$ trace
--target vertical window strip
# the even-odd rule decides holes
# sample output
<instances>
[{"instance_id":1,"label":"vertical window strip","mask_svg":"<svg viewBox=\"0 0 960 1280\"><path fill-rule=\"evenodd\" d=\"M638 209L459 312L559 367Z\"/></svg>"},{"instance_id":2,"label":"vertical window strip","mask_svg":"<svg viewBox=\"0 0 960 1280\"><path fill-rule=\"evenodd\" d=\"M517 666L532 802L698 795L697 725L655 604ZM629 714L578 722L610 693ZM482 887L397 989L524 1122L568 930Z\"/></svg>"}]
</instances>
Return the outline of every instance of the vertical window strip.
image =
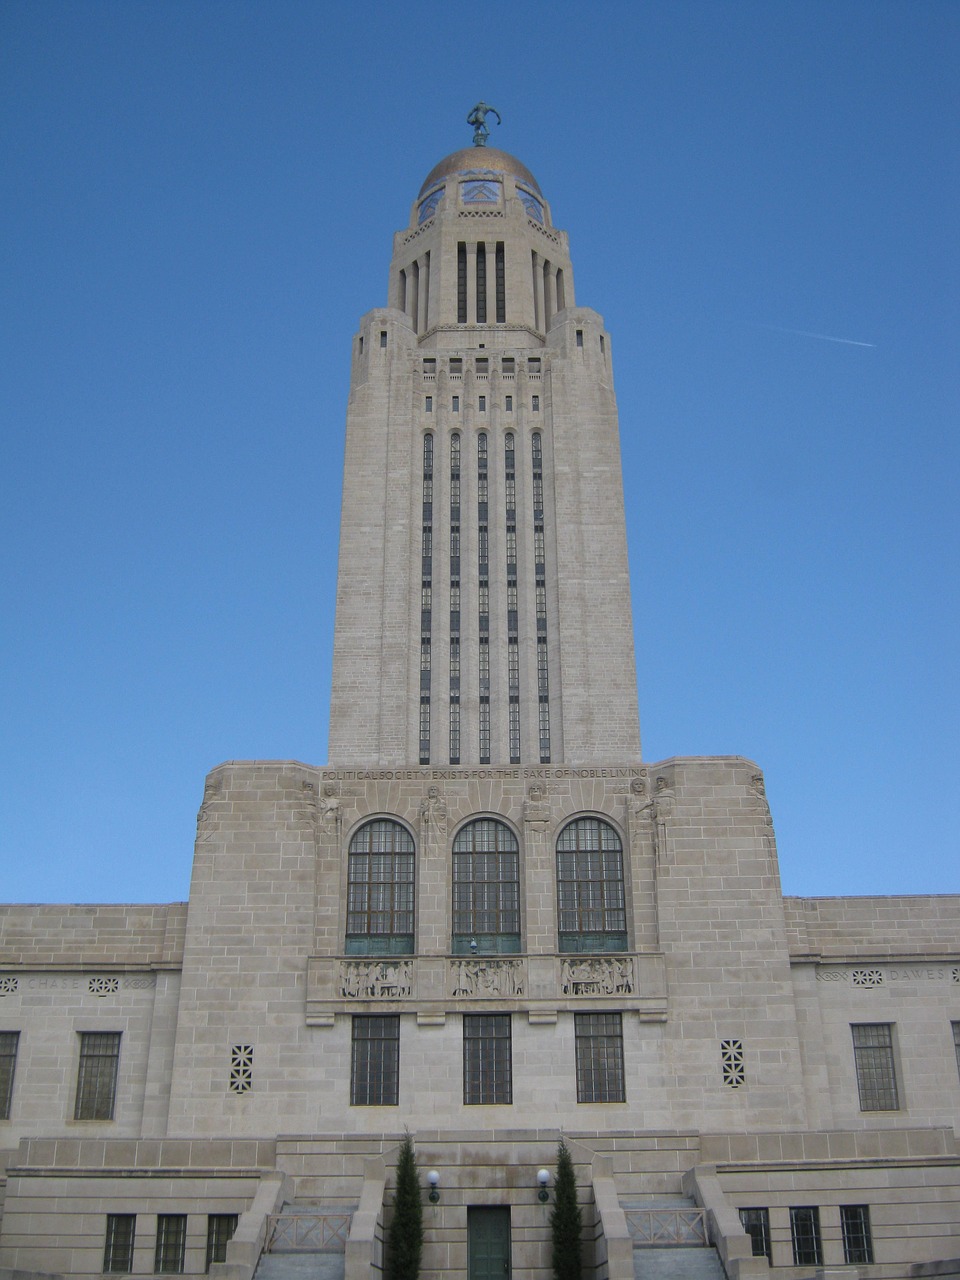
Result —
<instances>
[{"instance_id":1,"label":"vertical window strip","mask_svg":"<svg viewBox=\"0 0 960 1280\"><path fill-rule=\"evenodd\" d=\"M458 433L453 433L450 442L450 552L449 575L450 601L449 684L448 752L450 764L459 764L461 756L460 671L460 490L461 437Z\"/></svg>"},{"instance_id":2,"label":"vertical window strip","mask_svg":"<svg viewBox=\"0 0 960 1280\"><path fill-rule=\"evenodd\" d=\"M534 432L531 441L534 538L537 649L538 665L538 718L540 763L550 763L551 753L546 598L542 437L540 432Z\"/></svg>"},{"instance_id":3,"label":"vertical window strip","mask_svg":"<svg viewBox=\"0 0 960 1280\"><path fill-rule=\"evenodd\" d=\"M844 1251L844 1263L848 1264L859 1263L872 1264L874 1259L870 1221L869 1205L840 1205L842 1235Z\"/></svg>"},{"instance_id":4,"label":"vertical window strip","mask_svg":"<svg viewBox=\"0 0 960 1280\"><path fill-rule=\"evenodd\" d=\"M459 242L457 253L457 291L458 323L463 324L467 323L467 259L466 246L465 242Z\"/></svg>"},{"instance_id":5,"label":"vertical window strip","mask_svg":"<svg viewBox=\"0 0 960 1280\"><path fill-rule=\"evenodd\" d=\"M815 1206L790 1207L790 1223L794 1265L822 1265L822 1252L819 1217L819 1209Z\"/></svg>"},{"instance_id":6,"label":"vertical window strip","mask_svg":"<svg viewBox=\"0 0 960 1280\"><path fill-rule=\"evenodd\" d=\"M764 1208L741 1208L738 1213L744 1230L751 1240L751 1248L752 1256L765 1258L772 1263L770 1236L769 1210Z\"/></svg>"},{"instance_id":7,"label":"vertical window strip","mask_svg":"<svg viewBox=\"0 0 960 1280\"><path fill-rule=\"evenodd\" d=\"M478 242L476 248L476 320L478 324L487 324L487 281L486 258L486 245L482 242Z\"/></svg>"},{"instance_id":8,"label":"vertical window strip","mask_svg":"<svg viewBox=\"0 0 960 1280\"><path fill-rule=\"evenodd\" d=\"M238 1223L238 1214L210 1214L207 1220L207 1237L205 1270L209 1272L211 1264L227 1262L227 1246L235 1233Z\"/></svg>"},{"instance_id":9,"label":"vertical window strip","mask_svg":"<svg viewBox=\"0 0 960 1280\"><path fill-rule=\"evenodd\" d=\"M0 1119L5 1120L10 1119L12 1102L14 1080L20 1031L6 1031L0 1033Z\"/></svg>"},{"instance_id":10,"label":"vertical window strip","mask_svg":"<svg viewBox=\"0 0 960 1280\"><path fill-rule=\"evenodd\" d=\"M422 574L422 587L432 592L434 437L430 432L424 435L423 450L423 489L421 566ZM432 610L421 609L421 654L419 740L419 764L429 764L431 747L430 736L431 657Z\"/></svg>"},{"instance_id":11,"label":"vertical window strip","mask_svg":"<svg viewBox=\"0 0 960 1280\"><path fill-rule=\"evenodd\" d=\"M497 242L495 250L496 292L496 323L501 324L506 322L505 289L505 255L503 242Z\"/></svg>"},{"instance_id":12,"label":"vertical window strip","mask_svg":"<svg viewBox=\"0 0 960 1280\"><path fill-rule=\"evenodd\" d=\"M478 627L479 631L478 664L479 717L478 730L479 761L482 765L490 762L491 743L490 687L489 614L489 544L488 507L488 438L485 432L479 434L477 440L478 482Z\"/></svg>"}]
</instances>

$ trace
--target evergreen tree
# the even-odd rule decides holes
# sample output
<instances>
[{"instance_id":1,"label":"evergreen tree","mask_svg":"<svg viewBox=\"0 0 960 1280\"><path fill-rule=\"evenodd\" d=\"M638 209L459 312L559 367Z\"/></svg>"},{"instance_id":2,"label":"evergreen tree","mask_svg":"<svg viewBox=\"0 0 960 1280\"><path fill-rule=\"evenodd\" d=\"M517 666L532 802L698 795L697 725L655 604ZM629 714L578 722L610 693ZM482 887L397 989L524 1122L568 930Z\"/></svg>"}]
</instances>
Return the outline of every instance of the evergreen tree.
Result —
<instances>
[{"instance_id":1,"label":"evergreen tree","mask_svg":"<svg viewBox=\"0 0 960 1280\"><path fill-rule=\"evenodd\" d=\"M423 1237L422 1206L413 1139L407 1132L400 1146L397 1165L393 1218L389 1234L389 1280L418 1280Z\"/></svg>"},{"instance_id":2,"label":"evergreen tree","mask_svg":"<svg viewBox=\"0 0 960 1280\"><path fill-rule=\"evenodd\" d=\"M581 1210L577 1200L577 1184L572 1158L562 1136L558 1145L557 1166L554 1191L554 1204L550 1219L552 1238L552 1259L554 1280L581 1280L582 1272L581 1241L582 1219Z\"/></svg>"}]
</instances>

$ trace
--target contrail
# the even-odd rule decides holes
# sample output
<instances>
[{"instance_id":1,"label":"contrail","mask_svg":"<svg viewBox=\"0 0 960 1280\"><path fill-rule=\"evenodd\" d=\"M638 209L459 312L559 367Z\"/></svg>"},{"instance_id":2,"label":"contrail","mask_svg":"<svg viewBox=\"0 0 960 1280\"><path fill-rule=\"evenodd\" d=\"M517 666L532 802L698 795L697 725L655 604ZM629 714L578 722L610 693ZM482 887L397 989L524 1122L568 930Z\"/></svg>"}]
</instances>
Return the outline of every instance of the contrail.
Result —
<instances>
[{"instance_id":1,"label":"contrail","mask_svg":"<svg viewBox=\"0 0 960 1280\"><path fill-rule=\"evenodd\" d=\"M760 323L760 327L780 332L813 338L830 342L869 348L876 348L876 343L853 340L810 331L805 331L774 325Z\"/></svg>"}]
</instances>

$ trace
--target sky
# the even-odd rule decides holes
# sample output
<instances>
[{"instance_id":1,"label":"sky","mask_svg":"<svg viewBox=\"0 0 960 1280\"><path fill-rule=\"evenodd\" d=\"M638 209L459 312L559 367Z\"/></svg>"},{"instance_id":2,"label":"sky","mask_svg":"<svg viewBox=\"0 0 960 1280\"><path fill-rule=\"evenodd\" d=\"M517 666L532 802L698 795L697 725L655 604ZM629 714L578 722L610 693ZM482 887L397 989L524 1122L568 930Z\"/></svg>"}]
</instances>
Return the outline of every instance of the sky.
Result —
<instances>
[{"instance_id":1,"label":"sky","mask_svg":"<svg viewBox=\"0 0 960 1280\"><path fill-rule=\"evenodd\" d=\"M471 142L465 114L482 97L502 115L490 141L530 167L571 241L577 303L600 311L611 333L621 429L644 756L743 754L764 769L787 894L960 892L958 840L958 443L960 7L954 0L693 0L345 5L302 0L3 0L0 28L0 898L14 902L185 900L204 774L225 759L325 760L344 422L352 335L363 312L385 304L393 232L404 226L424 176L441 157Z\"/></svg>"}]
</instances>

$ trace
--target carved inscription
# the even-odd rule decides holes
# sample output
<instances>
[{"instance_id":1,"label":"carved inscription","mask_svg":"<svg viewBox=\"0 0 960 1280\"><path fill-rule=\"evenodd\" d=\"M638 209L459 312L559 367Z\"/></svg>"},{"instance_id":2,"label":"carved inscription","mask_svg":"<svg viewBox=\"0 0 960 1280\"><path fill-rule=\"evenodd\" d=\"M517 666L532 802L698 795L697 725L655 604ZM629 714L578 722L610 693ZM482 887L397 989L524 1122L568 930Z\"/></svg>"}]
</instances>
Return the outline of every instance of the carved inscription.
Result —
<instances>
[{"instance_id":1,"label":"carved inscription","mask_svg":"<svg viewBox=\"0 0 960 1280\"><path fill-rule=\"evenodd\" d=\"M862 989L873 989L898 983L921 981L960 981L960 968L941 964L910 964L863 967L841 966L818 966L816 973L817 982L848 983Z\"/></svg>"},{"instance_id":2,"label":"carved inscription","mask_svg":"<svg viewBox=\"0 0 960 1280\"><path fill-rule=\"evenodd\" d=\"M565 959L561 964L561 988L564 994L578 996L619 995L633 995L636 988L632 959L628 957Z\"/></svg>"},{"instance_id":3,"label":"carved inscription","mask_svg":"<svg viewBox=\"0 0 960 1280\"><path fill-rule=\"evenodd\" d=\"M489 960L466 959L452 962L452 996L457 997L506 997L523 996L525 987L525 976L523 962L519 960Z\"/></svg>"},{"instance_id":4,"label":"carved inscription","mask_svg":"<svg viewBox=\"0 0 960 1280\"><path fill-rule=\"evenodd\" d=\"M346 999L389 999L406 998L412 996L413 968L412 962L407 960L367 960L363 961L342 961L340 971L340 996Z\"/></svg>"}]
</instances>

